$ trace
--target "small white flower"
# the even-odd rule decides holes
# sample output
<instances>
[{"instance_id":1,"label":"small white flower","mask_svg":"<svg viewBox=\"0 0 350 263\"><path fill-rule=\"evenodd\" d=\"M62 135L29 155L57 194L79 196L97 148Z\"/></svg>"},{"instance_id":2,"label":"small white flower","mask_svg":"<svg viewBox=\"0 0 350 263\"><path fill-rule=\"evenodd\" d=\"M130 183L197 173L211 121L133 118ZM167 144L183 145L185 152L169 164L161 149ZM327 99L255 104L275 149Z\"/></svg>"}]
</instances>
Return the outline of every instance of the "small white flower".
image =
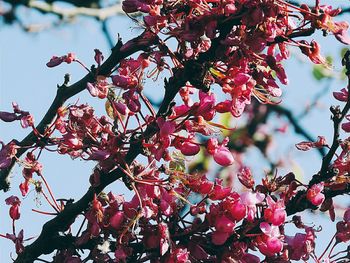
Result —
<instances>
[{"instance_id":1,"label":"small white flower","mask_svg":"<svg viewBox=\"0 0 350 263\"><path fill-rule=\"evenodd\" d=\"M97 249L101 251L102 254L106 254L111 251L110 249L110 245L109 241L105 240L107 241L105 241L101 244L97 246Z\"/></svg>"}]
</instances>

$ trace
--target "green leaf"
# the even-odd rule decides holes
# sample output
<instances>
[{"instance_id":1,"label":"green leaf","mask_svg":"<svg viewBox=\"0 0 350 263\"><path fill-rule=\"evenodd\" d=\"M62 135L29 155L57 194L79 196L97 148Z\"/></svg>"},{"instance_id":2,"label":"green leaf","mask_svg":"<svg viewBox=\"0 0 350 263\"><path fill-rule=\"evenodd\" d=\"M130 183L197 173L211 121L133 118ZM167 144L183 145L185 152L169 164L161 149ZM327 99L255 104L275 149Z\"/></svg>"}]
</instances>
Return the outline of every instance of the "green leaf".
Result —
<instances>
[{"instance_id":1,"label":"green leaf","mask_svg":"<svg viewBox=\"0 0 350 263\"><path fill-rule=\"evenodd\" d=\"M185 163L185 157L178 151L174 151L172 154L172 159L169 164L169 169L173 171L176 171L185 172L186 168Z\"/></svg>"},{"instance_id":2,"label":"green leaf","mask_svg":"<svg viewBox=\"0 0 350 263\"><path fill-rule=\"evenodd\" d=\"M335 77L335 76L331 69L322 65L314 65L313 68L312 73L314 78L318 81L319 81L326 78L331 78ZM327 64L331 65L333 63L333 59L331 56L327 56L326 58Z\"/></svg>"}]
</instances>

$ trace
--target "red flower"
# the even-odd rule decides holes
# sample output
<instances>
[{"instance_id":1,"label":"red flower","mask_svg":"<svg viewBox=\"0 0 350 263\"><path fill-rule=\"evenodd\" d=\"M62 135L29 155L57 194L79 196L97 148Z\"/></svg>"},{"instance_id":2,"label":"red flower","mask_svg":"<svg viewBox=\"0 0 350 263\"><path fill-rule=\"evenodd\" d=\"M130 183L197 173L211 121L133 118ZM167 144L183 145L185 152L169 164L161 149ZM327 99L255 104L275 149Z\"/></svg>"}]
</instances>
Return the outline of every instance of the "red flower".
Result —
<instances>
[{"instance_id":1,"label":"red flower","mask_svg":"<svg viewBox=\"0 0 350 263\"><path fill-rule=\"evenodd\" d=\"M283 199L279 199L276 203L270 196L266 196L266 201L268 206L264 211L264 217L266 221L276 226L280 226L281 225L285 222L287 215L286 210L285 212L285 207Z\"/></svg>"},{"instance_id":2,"label":"red flower","mask_svg":"<svg viewBox=\"0 0 350 263\"><path fill-rule=\"evenodd\" d=\"M20 217L20 211L19 207L21 203L21 202L17 196L10 196L5 200L6 204L11 206L9 212L9 214L13 221L14 220L18 220Z\"/></svg>"},{"instance_id":3,"label":"red flower","mask_svg":"<svg viewBox=\"0 0 350 263\"><path fill-rule=\"evenodd\" d=\"M221 145L219 145L217 139L215 138L210 138L207 142L207 150L209 154L213 155L214 159L218 164L223 166L227 166L231 165L234 161L234 159L232 153L226 147L227 142L228 144L228 138L224 139Z\"/></svg>"},{"instance_id":4,"label":"red flower","mask_svg":"<svg viewBox=\"0 0 350 263\"><path fill-rule=\"evenodd\" d=\"M322 192L324 187L324 183L322 181L321 183L313 185L310 189L308 189L306 197L313 205L318 206L322 204L325 199L325 197L323 193L320 192Z\"/></svg>"}]
</instances>

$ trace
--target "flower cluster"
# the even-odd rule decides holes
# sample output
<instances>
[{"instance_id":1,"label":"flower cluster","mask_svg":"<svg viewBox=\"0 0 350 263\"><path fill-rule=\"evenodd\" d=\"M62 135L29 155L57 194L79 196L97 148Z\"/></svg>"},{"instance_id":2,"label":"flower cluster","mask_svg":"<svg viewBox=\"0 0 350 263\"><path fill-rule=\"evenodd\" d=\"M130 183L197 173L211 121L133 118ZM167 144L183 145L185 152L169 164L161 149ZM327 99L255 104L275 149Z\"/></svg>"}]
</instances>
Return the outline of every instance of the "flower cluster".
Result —
<instances>
[{"instance_id":1,"label":"flower cluster","mask_svg":"<svg viewBox=\"0 0 350 263\"><path fill-rule=\"evenodd\" d=\"M282 176L277 172L273 176L269 173L259 181L250 168L244 165L240 151L232 145L234 128L218 123L221 116L240 117L245 111L249 121L256 117L251 109L259 102L266 104L277 104L282 93L280 85L288 85L288 79L282 63L290 57L288 45L297 46L313 63L328 66L316 41L295 40L296 37L310 35L317 29L333 34L340 42L349 43L346 23L332 20L340 11L318 4L312 9L305 5L298 7L282 0L188 0L184 1L162 0L125 0L122 4L125 13L142 12L143 16L140 22L146 30L142 36L115 48L119 59L113 67L103 65L104 55L96 48L94 57L96 64L89 69L72 53L59 57L53 56L46 66L54 67L64 63L78 62L89 73L81 82L90 95L104 101L106 114L97 117L92 106L77 103L59 107L51 123L42 129L35 128L32 116L13 103L14 113L0 112L0 119L7 122L20 120L23 128L32 127L34 140L23 148L15 141L2 145L0 152L0 169L7 169L16 161L22 165L24 181L19 186L23 196L28 195L30 184L34 184L36 193L43 195L55 213L38 212L51 215L63 214L72 206L86 202L74 217L66 221L72 224L78 214L85 218L76 236L70 233L74 245L57 248L55 260L61 262L86 262L80 257L79 249L90 248L89 259L97 262L132 262L137 260L159 262L261 262L252 251L257 251L269 262L286 262L314 257L316 229L303 224L300 217L287 220L287 215L310 208L329 212L334 220L334 206L327 190L343 190L348 187L349 159L349 141L338 141L343 151L327 164L324 157L327 174L321 174L308 185L300 183L292 172ZM71 204L70 200L57 200L43 174L43 169L38 159L43 149L97 163L89 179L91 187L84 200ZM164 79L164 98L160 105L151 102L145 92L145 77L157 79L165 69L170 76ZM129 201L120 195L102 192L103 188L118 179L122 179L125 186L134 193ZM211 162L201 162L201 168L188 165L187 159L200 156L212 160L219 174L213 176L204 166ZM336 237L339 242L348 242L349 212L345 213L344 220L338 223ZM316 142L303 141L295 146L300 150L329 148L324 137L320 136ZM10 216L14 224L20 217L19 209L21 202L18 197L12 196L5 201L10 207ZM247 149L253 139L249 128L239 130L240 136L237 145ZM14 226L13 233L3 236L15 242L18 255L24 252L22 231L16 235ZM285 226L292 223L305 232L287 236ZM348 91L344 89L333 94L340 101L348 101ZM19 148L29 151L23 161L16 155ZM131 50L138 54L137 58L122 57ZM341 127L346 131L350 130L346 122ZM227 181L220 177L225 173L229 174ZM64 89L72 92L67 82ZM268 134L260 131L268 141ZM341 116L339 122L350 116ZM335 177L328 175L335 170ZM59 93L65 93L62 86ZM236 184L236 176L241 185Z\"/></svg>"}]
</instances>

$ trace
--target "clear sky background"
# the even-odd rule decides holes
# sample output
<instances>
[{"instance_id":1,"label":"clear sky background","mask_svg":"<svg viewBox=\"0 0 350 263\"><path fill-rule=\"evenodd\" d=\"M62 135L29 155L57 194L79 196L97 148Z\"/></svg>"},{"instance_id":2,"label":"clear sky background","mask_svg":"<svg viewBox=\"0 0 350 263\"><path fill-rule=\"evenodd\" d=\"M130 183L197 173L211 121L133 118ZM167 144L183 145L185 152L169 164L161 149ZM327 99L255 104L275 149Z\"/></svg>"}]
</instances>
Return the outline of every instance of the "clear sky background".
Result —
<instances>
[{"instance_id":1,"label":"clear sky background","mask_svg":"<svg viewBox=\"0 0 350 263\"><path fill-rule=\"evenodd\" d=\"M108 44L101 30L101 25L92 19L80 18L68 25L43 31L39 33L26 33L17 26L0 26L0 111L12 111L11 102L16 101L22 109L30 111L38 124L55 96L56 84L62 84L64 73L71 73L72 83L86 74L78 64L63 64L58 67L50 69L45 65L53 55L63 55L69 52L73 52L88 66L94 63L93 57L95 48L100 49L106 57L110 54ZM44 167L44 173L47 179L53 187L56 197L67 197L78 199L88 187L88 178L95 163L76 160L72 161L69 157L46 152L40 157ZM299 51L293 49L293 59L286 64L286 70L290 80L290 85L282 88L284 92L283 105L295 111L297 115L302 112L315 95L326 87L325 82L316 82L311 75L311 62L301 56ZM302 170L299 174L305 182L313 173L317 172L320 166L320 156L315 152L299 152L294 148L294 144L304 139L294 135L290 129L287 133L278 135L276 146L272 151L274 156L286 156L286 160L291 156ZM328 109L331 104L337 102L331 97L331 92L345 87L346 83L336 80L331 83L327 94L323 96L317 108L312 110L310 114L300 121L313 136L324 135L330 142L332 138L332 124L329 118L330 114ZM49 208L45 205L40 206L36 193L32 192L23 200L22 211L22 218L17 223L17 230L24 229L26 238L39 234L42 226L49 218L29 211L34 208L48 212ZM12 174L12 191L8 193L0 192L0 233L4 234L11 231L11 223L8 213L8 208L3 201L11 194L21 195L17 187L22 180L21 170L17 165ZM141 32L127 17L117 17L108 21L108 28L112 36L116 37L119 32L124 42ZM320 41L323 53L333 55L336 59L334 63L335 72L341 71L340 52L342 46L331 36L324 38L319 33L316 39ZM0 121L0 139L6 143L14 138L20 140L30 131L21 129L19 122L5 124ZM309 223L323 224L325 230L319 237L318 246L324 247L334 233L335 225L326 225L329 219L316 216L309 216ZM9 254L14 251L13 245L10 241L0 238L0 262L11 262ZM81 103L89 102L96 105L96 111L102 113L104 103L91 98L86 90L69 101L75 102L78 98ZM41 22L44 16L24 9L21 12L25 22ZM247 161L253 163L254 169L262 173L267 164L256 163L256 154L252 153ZM112 184L111 189L117 193L125 193L127 199L130 195L121 184ZM160 86L150 87L146 94L161 94L157 91L151 90ZM349 1L342 0L327 2L336 2L340 5L348 5ZM45 15L45 21L55 20L55 16ZM350 20L348 15L342 17L342 20ZM348 197L343 197L344 202L348 203Z\"/></svg>"}]
</instances>

